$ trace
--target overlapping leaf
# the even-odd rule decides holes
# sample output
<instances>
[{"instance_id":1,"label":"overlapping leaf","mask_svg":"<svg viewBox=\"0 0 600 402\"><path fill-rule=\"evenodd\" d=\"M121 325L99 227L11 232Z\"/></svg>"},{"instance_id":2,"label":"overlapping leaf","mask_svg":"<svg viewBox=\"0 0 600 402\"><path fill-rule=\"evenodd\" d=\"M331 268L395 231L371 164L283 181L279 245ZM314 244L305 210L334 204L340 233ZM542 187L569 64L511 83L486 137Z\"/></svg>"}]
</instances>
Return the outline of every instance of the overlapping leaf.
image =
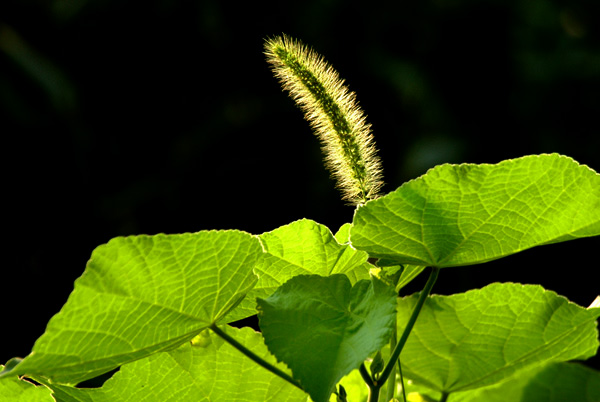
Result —
<instances>
[{"instance_id":1,"label":"overlapping leaf","mask_svg":"<svg viewBox=\"0 0 600 402\"><path fill-rule=\"evenodd\" d=\"M45 377L55 382L75 383L102 373L120 365L181 344L214 322L221 320L245 295L257 280L252 270L264 253L257 238L241 231L208 231L190 234L145 236L117 238L95 250L83 275L76 281L74 290L63 309L50 320L46 331L34 346L32 353L8 374L27 374Z\"/></svg>"},{"instance_id":2,"label":"overlapping leaf","mask_svg":"<svg viewBox=\"0 0 600 402\"><path fill-rule=\"evenodd\" d=\"M600 309L584 309L555 294L536 285L504 284L493 284L484 288L450 296L433 296L427 300L401 356L405 376L438 391L453 392L471 389L491 384L509 377L518 370L548 363L587 358L594 355L598 347L598 335L596 320L600 313ZM398 309L398 326L401 331L410 315L417 298L414 296L400 299Z\"/></svg>"},{"instance_id":3,"label":"overlapping leaf","mask_svg":"<svg viewBox=\"0 0 600 402\"><path fill-rule=\"evenodd\" d=\"M302 391L259 366L211 332L203 333L201 342L192 344L188 343L173 351L159 353L149 357L126 365L99 389L78 389L73 387L49 384L61 402L127 402L150 401L173 402L228 402L232 401L249 402L305 402L308 396ZM269 354L260 334L248 328L239 329L222 328L231 336L261 357L273 364L277 365L273 356ZM284 365L279 365L280 369L287 370Z\"/></svg>"},{"instance_id":4,"label":"overlapping leaf","mask_svg":"<svg viewBox=\"0 0 600 402\"><path fill-rule=\"evenodd\" d=\"M288 281L266 300L258 299L260 326L268 348L279 360L285 362L315 402L327 401L337 383L342 377L358 367L371 354L383 346L391 335L394 323L396 296L394 290L377 279L359 281L352 288L350 281L345 275L337 274L327 277L313 275L295 277Z\"/></svg>"},{"instance_id":5,"label":"overlapping leaf","mask_svg":"<svg viewBox=\"0 0 600 402\"><path fill-rule=\"evenodd\" d=\"M449 402L477 402L481 401L490 402L530 402L534 401L555 402L575 401L580 402L595 402L600 401L600 372L575 363L555 363L518 373L512 378L498 385L450 395Z\"/></svg>"},{"instance_id":6,"label":"overlapping leaf","mask_svg":"<svg viewBox=\"0 0 600 402\"><path fill-rule=\"evenodd\" d=\"M367 267L370 273L387 283L390 283L389 279L390 275L393 276L393 285L397 291L409 283L421 273L426 267L405 264L401 265L397 265L394 261L390 261L391 266L387 266L387 262L383 260L378 260L375 266L371 265ZM349 235L352 224L346 223L336 232L335 236L338 242L345 244L350 242ZM388 275L389 271L392 274Z\"/></svg>"},{"instance_id":7,"label":"overlapping leaf","mask_svg":"<svg viewBox=\"0 0 600 402\"><path fill-rule=\"evenodd\" d=\"M350 238L354 247L368 252L372 257L385 258L399 263L443 267L475 264L499 258L539 245L583 237L600 235L600 175L567 157L553 154L526 157L504 161L495 165L442 165L432 169L422 177L406 183L393 192L358 208L355 214Z\"/></svg>"},{"instance_id":8,"label":"overlapping leaf","mask_svg":"<svg viewBox=\"0 0 600 402\"><path fill-rule=\"evenodd\" d=\"M16 375L0 381L0 402L53 402L54 400L51 395L51 391L47 388L43 386L37 386L24 379L19 379ZM0 372L4 367L0 365Z\"/></svg>"},{"instance_id":9,"label":"overlapping leaf","mask_svg":"<svg viewBox=\"0 0 600 402\"><path fill-rule=\"evenodd\" d=\"M240 319L256 314L256 297L265 298L272 294L278 287L294 276L314 274L325 276L337 273L342 273L349 277L352 283L369 277L369 269L371 265L367 263L368 255L364 252L358 251L349 246L338 243L328 228L311 220L303 219L263 234L259 236L266 253L264 259L255 267L255 272L259 277L258 283L234 312L228 317L229 321Z\"/></svg>"}]
</instances>

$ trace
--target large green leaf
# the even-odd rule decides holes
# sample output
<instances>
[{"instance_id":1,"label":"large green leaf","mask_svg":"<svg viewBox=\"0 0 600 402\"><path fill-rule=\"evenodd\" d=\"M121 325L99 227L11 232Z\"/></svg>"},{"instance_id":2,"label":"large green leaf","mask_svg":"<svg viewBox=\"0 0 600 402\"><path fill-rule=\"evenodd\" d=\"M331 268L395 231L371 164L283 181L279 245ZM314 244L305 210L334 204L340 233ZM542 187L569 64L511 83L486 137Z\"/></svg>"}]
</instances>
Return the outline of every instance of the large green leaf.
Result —
<instances>
[{"instance_id":1,"label":"large green leaf","mask_svg":"<svg viewBox=\"0 0 600 402\"><path fill-rule=\"evenodd\" d=\"M19 377L15 375L0 382L0 402L53 402L54 400L49 389L43 386L37 386L26 380L17 378ZM5 367L0 365L0 371Z\"/></svg>"},{"instance_id":2,"label":"large green leaf","mask_svg":"<svg viewBox=\"0 0 600 402\"><path fill-rule=\"evenodd\" d=\"M391 335L394 323L396 296L394 290L377 279L359 281L352 288L350 281L345 275L336 274L328 277L314 275L293 277L266 300L258 299L260 326L269 350L292 370L294 378L298 379L315 402L327 401L337 383L342 377L358 367L371 354L383 346Z\"/></svg>"},{"instance_id":3,"label":"large green leaf","mask_svg":"<svg viewBox=\"0 0 600 402\"><path fill-rule=\"evenodd\" d=\"M594 355L598 347L598 333L595 320L600 314L600 309L585 309L552 292L537 285L510 284L492 284L481 289L450 296L435 296L428 298L400 356L404 373L408 377L437 391L453 392L485 386L507 378L520 369L546 363L588 358ZM400 332L406 324L417 299L416 295L398 300L398 327Z\"/></svg>"},{"instance_id":4,"label":"large green leaf","mask_svg":"<svg viewBox=\"0 0 600 402\"><path fill-rule=\"evenodd\" d=\"M371 265L367 263L368 253L356 250L349 246L338 243L328 228L311 220L303 219L263 234L259 236L266 253L264 258L255 269L255 273L260 277L257 284L240 305L228 318L229 322L256 314L256 298L265 298L272 294L278 287L294 276L314 274L325 276L337 273L342 273L348 276L353 284L360 279L368 278Z\"/></svg>"},{"instance_id":5,"label":"large green leaf","mask_svg":"<svg viewBox=\"0 0 600 402\"><path fill-rule=\"evenodd\" d=\"M453 394L448 398L448 402L478 402L482 401L489 402L533 402L537 401L550 402L564 402L568 401L579 402L600 402L600 372L578 364L570 363L556 363L545 366L537 367L531 370L521 371L508 380L500 384L480 389Z\"/></svg>"},{"instance_id":6,"label":"large green leaf","mask_svg":"<svg viewBox=\"0 0 600 402\"><path fill-rule=\"evenodd\" d=\"M252 270L263 254L259 239L241 231L207 231L190 234L172 235L138 236L114 239L94 251L83 275L76 281L74 290L62 310L51 319L45 332L37 341L31 354L12 370L11 374L26 374L46 377L55 382L75 383L98 375L125 363L180 345L214 322L221 320L245 295L257 280Z\"/></svg>"},{"instance_id":7,"label":"large green leaf","mask_svg":"<svg viewBox=\"0 0 600 402\"><path fill-rule=\"evenodd\" d=\"M421 177L406 183L392 193L367 203L356 211L350 237L354 247L368 252L371 256L408 264L443 267L475 264L499 258L539 245L600 234L600 175L567 157L553 154L525 157L505 161L495 165L442 165L434 168Z\"/></svg>"},{"instance_id":8,"label":"large green leaf","mask_svg":"<svg viewBox=\"0 0 600 402\"><path fill-rule=\"evenodd\" d=\"M144 359L125 365L99 389L79 389L62 385L49 384L61 402L136 402L141 401L182 402L222 401L261 402L265 401L282 402L305 402L308 396L302 391L259 366L211 332L202 333L199 342L187 343L175 350L156 354ZM269 354L260 334L248 328L236 329L228 327L222 329L256 354L273 364L277 365L273 356ZM281 370L287 370L284 365L278 365Z\"/></svg>"}]
</instances>

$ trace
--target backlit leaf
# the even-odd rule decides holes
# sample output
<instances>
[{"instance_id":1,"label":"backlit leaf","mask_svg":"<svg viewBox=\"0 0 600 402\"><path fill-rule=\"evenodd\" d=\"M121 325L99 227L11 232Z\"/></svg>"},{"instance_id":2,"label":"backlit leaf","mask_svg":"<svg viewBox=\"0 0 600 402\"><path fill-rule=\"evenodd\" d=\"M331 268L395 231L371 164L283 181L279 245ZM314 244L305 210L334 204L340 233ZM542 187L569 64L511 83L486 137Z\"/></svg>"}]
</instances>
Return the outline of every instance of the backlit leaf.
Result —
<instances>
[{"instance_id":1,"label":"backlit leaf","mask_svg":"<svg viewBox=\"0 0 600 402\"><path fill-rule=\"evenodd\" d=\"M145 236L136 236L114 239L94 251L83 275L76 281L74 290L62 310L51 319L45 332L36 342L32 353L12 370L11 374L26 374L45 377L55 382L76 383L108 371L122 364L142 358L156 352L179 346L212 323L223 319L257 281L252 271L263 252L257 238L241 231L207 231L190 234Z\"/></svg>"},{"instance_id":2,"label":"backlit leaf","mask_svg":"<svg viewBox=\"0 0 600 402\"><path fill-rule=\"evenodd\" d=\"M305 402L308 396L302 391L259 366L211 332L202 333L204 340L201 347L187 343L175 350L156 354L147 358L125 365L99 389L79 389L67 386L50 384L62 402L127 402L150 401L173 402L229 402L233 401L248 402ZM236 329L227 326L224 330L231 336L258 355L276 366L275 358L269 354L260 334L248 328ZM287 370L284 365L279 365L280 369Z\"/></svg>"},{"instance_id":3,"label":"backlit leaf","mask_svg":"<svg viewBox=\"0 0 600 402\"><path fill-rule=\"evenodd\" d=\"M356 211L350 236L353 247L369 252L371 257L385 258L399 263L441 267L457 266L481 263L522 251L535 246L590 236L600 235L600 175L568 157L553 154L530 156L504 161L495 165L481 164L443 165L435 167L421 177L406 183L392 193L359 207Z\"/></svg>"},{"instance_id":4,"label":"backlit leaf","mask_svg":"<svg viewBox=\"0 0 600 402\"><path fill-rule=\"evenodd\" d=\"M0 381L0 402L53 402L50 389L43 386L37 386L26 380L15 375L10 378L6 378ZM5 367L0 365L0 372Z\"/></svg>"},{"instance_id":5,"label":"backlit leaf","mask_svg":"<svg viewBox=\"0 0 600 402\"><path fill-rule=\"evenodd\" d=\"M357 280L368 278L371 265L366 262L368 255L364 252L358 251L347 245L339 244L328 228L311 220L302 219L259 236L266 253L264 257L254 270L259 277L258 282L254 288L230 316L229 321L244 318L256 314L256 297L265 298L272 294L279 286L294 276L313 274L324 276L340 273L347 275L354 284Z\"/></svg>"},{"instance_id":6,"label":"backlit leaf","mask_svg":"<svg viewBox=\"0 0 600 402\"><path fill-rule=\"evenodd\" d=\"M588 358L594 355L598 347L598 335L596 319L600 314L600 309L585 309L552 292L537 285L492 284L480 289L450 296L435 296L428 298L400 356L405 376L438 391L453 392L476 388L495 383L509 377L518 370L548 363ZM398 324L399 332L403 329L417 299L417 295L400 299L398 307Z\"/></svg>"},{"instance_id":7,"label":"backlit leaf","mask_svg":"<svg viewBox=\"0 0 600 402\"><path fill-rule=\"evenodd\" d=\"M537 367L531 370L521 371L511 378L500 384L480 389L453 394L449 397L448 402L478 402L482 401L489 402L530 402L534 401L553 402L564 402L568 401L585 402L600 402L600 372L575 363L556 363L545 366Z\"/></svg>"}]
</instances>

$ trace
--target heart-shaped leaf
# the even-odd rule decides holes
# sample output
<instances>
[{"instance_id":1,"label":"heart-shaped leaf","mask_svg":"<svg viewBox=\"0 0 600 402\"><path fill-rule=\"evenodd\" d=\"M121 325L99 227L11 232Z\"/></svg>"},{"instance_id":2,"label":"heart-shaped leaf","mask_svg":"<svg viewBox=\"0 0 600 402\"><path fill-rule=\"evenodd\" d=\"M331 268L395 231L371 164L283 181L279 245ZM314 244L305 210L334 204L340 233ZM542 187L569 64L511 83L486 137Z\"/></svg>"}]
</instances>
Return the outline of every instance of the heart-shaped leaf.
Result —
<instances>
[{"instance_id":1,"label":"heart-shaped leaf","mask_svg":"<svg viewBox=\"0 0 600 402\"><path fill-rule=\"evenodd\" d=\"M495 383L511 376L518 370L548 363L588 358L594 355L598 346L598 335L596 320L600 313L600 309L586 309L571 303L567 299L537 285L503 284L495 283L480 289L450 296L435 296L428 298L401 354L402 368L406 376L435 390L448 393L476 388ZM406 324L417 300L417 295L400 299L398 306L398 327L400 332Z\"/></svg>"},{"instance_id":2,"label":"heart-shaped leaf","mask_svg":"<svg viewBox=\"0 0 600 402\"><path fill-rule=\"evenodd\" d=\"M342 377L358 367L371 354L383 346L391 335L394 324L396 294L393 289L385 285L377 279L359 281L352 287L349 279L344 275L337 274L327 277L314 275L293 277L266 300L258 299L260 326L268 348L279 360L287 364L301 384L315 402L327 401L337 383Z\"/></svg>"},{"instance_id":3,"label":"heart-shaped leaf","mask_svg":"<svg viewBox=\"0 0 600 402\"><path fill-rule=\"evenodd\" d=\"M371 257L383 258L404 264L444 267L482 263L525 250L535 246L583 237L600 235L600 175L567 157L554 154L524 157L505 161L495 165L443 165L435 167L421 177L406 183L392 193L367 203L356 210L350 237L353 247L368 252Z\"/></svg>"},{"instance_id":4,"label":"heart-shaped leaf","mask_svg":"<svg viewBox=\"0 0 600 402\"><path fill-rule=\"evenodd\" d=\"M213 333L207 331L200 334L200 342L187 343L173 351L160 353L125 365L99 389L76 388L62 385L49 384L61 402L123 402L146 401L177 402L228 402L232 401L249 402L305 402L308 396L302 391L254 363ZM277 365L274 358L268 351L263 342L260 334L248 328L239 329L224 327L223 330L253 352L270 363ZM279 369L286 370L284 366L280 364Z\"/></svg>"},{"instance_id":5,"label":"heart-shaped leaf","mask_svg":"<svg viewBox=\"0 0 600 402\"><path fill-rule=\"evenodd\" d=\"M278 287L294 276L314 274L325 276L337 273L342 273L349 277L352 284L361 279L369 278L369 269L371 265L367 263L368 255L364 252L356 250L350 246L338 243L328 228L311 220L302 219L259 236L265 251L265 256L255 268L255 272L259 277L258 282L236 310L228 318L229 322L256 314L256 297L265 298L272 294Z\"/></svg>"},{"instance_id":6,"label":"heart-shaped leaf","mask_svg":"<svg viewBox=\"0 0 600 402\"><path fill-rule=\"evenodd\" d=\"M478 402L482 401L489 402L530 402L534 401L555 402L575 401L580 402L595 402L600 401L600 372L575 363L556 363L543 366L530 370L520 371L508 380L496 385L480 389L453 394L449 401L454 402Z\"/></svg>"},{"instance_id":7,"label":"heart-shaped leaf","mask_svg":"<svg viewBox=\"0 0 600 402\"><path fill-rule=\"evenodd\" d=\"M259 239L249 234L238 231L206 231L191 234L144 236L136 236L114 239L94 251L83 275L76 281L74 290L62 310L50 320L46 332L37 340L32 353L8 373L20 375L27 374L49 378L54 382L75 383L99 375L123 364L180 345L211 324L220 320L240 301L257 281L252 270L263 254Z\"/></svg>"}]
</instances>

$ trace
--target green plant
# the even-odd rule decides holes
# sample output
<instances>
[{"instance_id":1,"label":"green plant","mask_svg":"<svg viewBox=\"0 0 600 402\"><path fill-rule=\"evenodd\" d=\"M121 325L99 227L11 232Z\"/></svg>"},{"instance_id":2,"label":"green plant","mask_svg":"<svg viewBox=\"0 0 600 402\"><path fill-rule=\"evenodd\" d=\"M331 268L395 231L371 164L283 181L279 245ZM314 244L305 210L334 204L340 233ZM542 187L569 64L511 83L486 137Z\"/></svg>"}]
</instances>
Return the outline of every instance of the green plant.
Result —
<instances>
[{"instance_id":1,"label":"green plant","mask_svg":"<svg viewBox=\"0 0 600 402\"><path fill-rule=\"evenodd\" d=\"M233 230L166 235L119 237L96 249L63 309L51 320L28 357L9 361L0 375L0 400L119 401L306 401L388 401L394 399L416 401L600 401L600 372L569 362L595 356L598 346L597 320L600 302L585 309L540 286L498 283L452 296L430 296L441 268L485 263L536 246L600 234L600 176L589 168L558 154L528 156L491 165L443 165L379 198L381 171L370 131L353 97L333 70L322 59L297 42L283 36L266 42L266 54L280 80L300 105L324 144L328 164L349 202L357 205L352 221L335 232L307 218L259 235ZM409 296L397 297L404 286L428 268L430 276L422 292ZM101 388L78 388L74 385L121 367ZM258 313L261 332L226 324Z\"/></svg>"}]
</instances>

